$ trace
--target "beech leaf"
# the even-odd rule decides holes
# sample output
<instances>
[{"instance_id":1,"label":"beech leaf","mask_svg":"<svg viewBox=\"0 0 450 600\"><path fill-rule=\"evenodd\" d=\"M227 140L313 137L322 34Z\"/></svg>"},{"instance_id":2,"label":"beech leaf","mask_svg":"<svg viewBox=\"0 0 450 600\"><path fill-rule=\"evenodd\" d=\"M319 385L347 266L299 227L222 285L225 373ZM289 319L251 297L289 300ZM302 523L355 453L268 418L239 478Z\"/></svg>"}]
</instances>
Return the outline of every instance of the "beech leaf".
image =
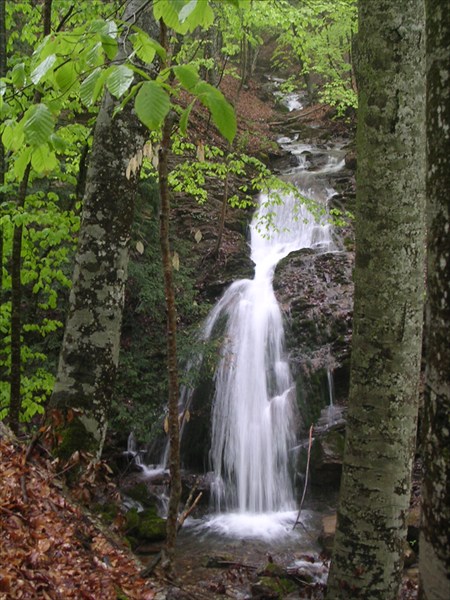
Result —
<instances>
[{"instance_id":1,"label":"beech leaf","mask_svg":"<svg viewBox=\"0 0 450 600\"><path fill-rule=\"evenodd\" d=\"M37 84L52 67L56 60L56 54L51 54L44 59L32 72L30 76L31 79L34 84Z\"/></svg>"},{"instance_id":2,"label":"beech leaf","mask_svg":"<svg viewBox=\"0 0 450 600\"><path fill-rule=\"evenodd\" d=\"M48 107L44 104L40 103L31 107L25 114L24 119L24 131L26 140L30 145L37 146L47 143L54 128L54 123L52 114Z\"/></svg>"},{"instance_id":3,"label":"beech leaf","mask_svg":"<svg viewBox=\"0 0 450 600\"><path fill-rule=\"evenodd\" d=\"M108 69L108 74L106 80L106 85L111 94L117 98L120 98L128 89L133 81L134 75L133 71L124 65L118 65L120 66L115 66Z\"/></svg>"},{"instance_id":4,"label":"beech leaf","mask_svg":"<svg viewBox=\"0 0 450 600\"><path fill-rule=\"evenodd\" d=\"M154 81L148 81L143 83L137 94L135 101L135 107L136 113L141 122L151 130L159 129L170 109L171 104L168 94Z\"/></svg>"}]
</instances>

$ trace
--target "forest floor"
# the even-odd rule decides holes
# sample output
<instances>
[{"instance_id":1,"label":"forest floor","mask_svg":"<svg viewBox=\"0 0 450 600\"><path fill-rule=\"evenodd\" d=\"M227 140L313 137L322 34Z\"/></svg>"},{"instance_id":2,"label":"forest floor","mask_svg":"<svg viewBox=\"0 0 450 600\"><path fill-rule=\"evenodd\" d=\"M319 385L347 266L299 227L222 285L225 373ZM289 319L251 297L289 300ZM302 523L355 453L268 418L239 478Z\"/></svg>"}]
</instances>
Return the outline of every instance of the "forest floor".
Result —
<instances>
[{"instance_id":1,"label":"forest floor","mask_svg":"<svg viewBox=\"0 0 450 600\"><path fill-rule=\"evenodd\" d=\"M286 569L270 556L261 552L258 558L254 547L250 550L242 543L229 548L224 542L221 555L210 555L206 549L185 546L181 540L176 565L177 578L169 582L159 570L150 579L141 576L143 565L131 552L120 535L123 524L119 518L107 527L88 511L82 501L92 497L93 489L111 498L119 493L104 464L87 474L76 488L68 490L58 469L58 464L38 443L34 447L17 441L0 424L0 572L0 600L209 600L225 598L266 600L284 598L309 598L317 600L324 598L325 586L323 582L328 566L328 560L322 556L291 551L291 555L302 567ZM417 600L417 567L411 566L404 575L400 600ZM73 463L64 468L76 468L79 457L74 457ZM321 576L314 580L312 574ZM255 565L255 557L261 560Z\"/></svg>"},{"instance_id":2,"label":"forest floor","mask_svg":"<svg viewBox=\"0 0 450 600\"><path fill-rule=\"evenodd\" d=\"M71 464L62 467L39 445L16 441L0 424L0 530L0 600L74 599L89 600L140 600L232 598L236 599L253 598L261 600L275 598L324 598L324 583L303 580L299 572L280 569L268 556L265 566L255 566L240 555L239 560L215 556L209 566L202 564L197 554L180 556L177 581L168 582L160 572L149 578L141 577L142 565L125 544L121 535L123 524L119 517L107 528L84 507L92 501L93 495L114 498L119 494L105 464L85 473L81 483L70 490L65 485L62 470L76 470L82 457L74 456ZM246 153L263 156L277 153L275 139L286 123L288 127L305 124L329 128L332 134L339 135L346 126L330 118L331 113L328 107L317 105L295 113L279 113L269 96L262 94L261 87L253 83L238 92L238 81L229 77L222 82L221 88L229 99L236 102L240 135L245 138ZM402 589L401 600L415 600L417 596L417 576L415 570L406 574ZM198 139L212 139L208 119L198 118L192 126ZM326 559L311 557L311 565L326 571ZM261 579L273 581L274 586L260 585ZM304 561L308 562L308 555L303 555Z\"/></svg>"}]
</instances>

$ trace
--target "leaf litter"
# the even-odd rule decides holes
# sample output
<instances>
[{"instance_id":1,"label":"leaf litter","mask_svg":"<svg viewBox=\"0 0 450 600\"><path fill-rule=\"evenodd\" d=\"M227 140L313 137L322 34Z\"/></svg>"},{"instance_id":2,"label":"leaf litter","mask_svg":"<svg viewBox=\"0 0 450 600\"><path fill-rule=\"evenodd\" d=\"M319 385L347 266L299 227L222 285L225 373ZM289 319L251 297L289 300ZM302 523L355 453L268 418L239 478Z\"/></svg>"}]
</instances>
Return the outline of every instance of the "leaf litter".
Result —
<instances>
[{"instance_id":1,"label":"leaf litter","mask_svg":"<svg viewBox=\"0 0 450 600\"><path fill-rule=\"evenodd\" d=\"M141 566L126 547L116 540L105 535L89 516L76 502L62 494L62 486L50 461L41 457L33 458L33 462L25 462L26 450L16 442L0 437L0 600L59 600L72 598L79 600L115 600L119 598L133 600L152 600L156 595L155 582L140 577Z\"/></svg>"}]
</instances>

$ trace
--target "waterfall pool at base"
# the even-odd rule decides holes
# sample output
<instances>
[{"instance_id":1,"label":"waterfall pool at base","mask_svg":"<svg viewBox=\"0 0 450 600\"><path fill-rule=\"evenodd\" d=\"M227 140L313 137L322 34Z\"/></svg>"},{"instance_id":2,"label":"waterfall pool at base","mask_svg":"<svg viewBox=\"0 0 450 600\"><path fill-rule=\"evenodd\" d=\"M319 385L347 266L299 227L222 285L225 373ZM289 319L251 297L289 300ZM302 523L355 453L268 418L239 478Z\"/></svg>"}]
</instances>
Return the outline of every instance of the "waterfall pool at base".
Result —
<instances>
[{"instance_id":1,"label":"waterfall pool at base","mask_svg":"<svg viewBox=\"0 0 450 600\"><path fill-rule=\"evenodd\" d=\"M244 513L236 512L218 513L209 515L202 519L192 519L187 524L191 529L192 533L201 535L216 534L231 539L257 539L267 541L278 541L289 538L293 539L298 537L298 532L293 528L297 515L297 511L285 511L284 512ZM302 516L302 522L310 520L310 515L305 512Z\"/></svg>"}]
</instances>

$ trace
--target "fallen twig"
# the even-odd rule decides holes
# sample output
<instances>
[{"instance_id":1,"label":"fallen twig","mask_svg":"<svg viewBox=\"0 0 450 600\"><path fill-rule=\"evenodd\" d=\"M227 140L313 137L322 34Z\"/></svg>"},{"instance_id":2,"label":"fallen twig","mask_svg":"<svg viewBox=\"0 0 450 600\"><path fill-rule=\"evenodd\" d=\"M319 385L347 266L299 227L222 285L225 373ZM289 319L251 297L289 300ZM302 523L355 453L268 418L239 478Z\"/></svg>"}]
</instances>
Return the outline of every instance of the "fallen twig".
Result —
<instances>
[{"instance_id":1,"label":"fallen twig","mask_svg":"<svg viewBox=\"0 0 450 600\"><path fill-rule=\"evenodd\" d=\"M300 522L300 517L306 493L309 475L310 460L312 443L313 425L311 425L309 432L309 441L308 446L307 463L306 468L304 488L296 520L293 526L293 530Z\"/></svg>"},{"instance_id":2,"label":"fallen twig","mask_svg":"<svg viewBox=\"0 0 450 600\"><path fill-rule=\"evenodd\" d=\"M30 501L29 500L26 487L25 475L23 473L20 478L20 482L22 493L23 498L25 503L27 503Z\"/></svg>"}]
</instances>

